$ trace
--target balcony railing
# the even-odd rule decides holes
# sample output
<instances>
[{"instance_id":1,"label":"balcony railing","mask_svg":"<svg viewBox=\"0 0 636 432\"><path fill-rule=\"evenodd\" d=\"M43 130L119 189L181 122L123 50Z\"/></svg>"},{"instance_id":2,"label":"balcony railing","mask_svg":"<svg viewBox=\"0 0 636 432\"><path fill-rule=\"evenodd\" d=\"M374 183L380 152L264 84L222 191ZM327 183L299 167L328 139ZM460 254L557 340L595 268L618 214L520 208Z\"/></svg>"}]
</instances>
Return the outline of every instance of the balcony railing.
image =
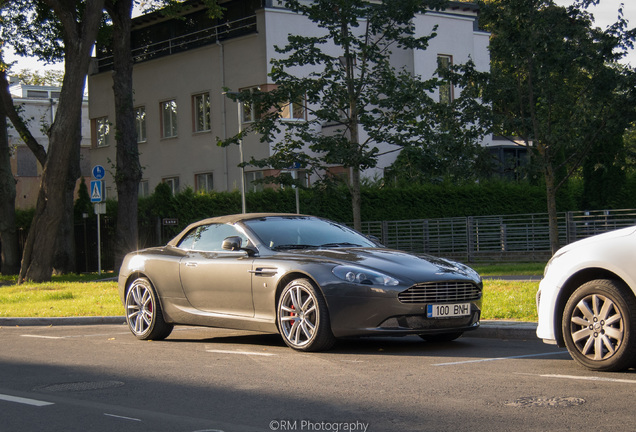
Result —
<instances>
[{"instance_id":1,"label":"balcony railing","mask_svg":"<svg viewBox=\"0 0 636 432\"><path fill-rule=\"evenodd\" d=\"M225 22L225 23L187 34L165 40L152 42L132 50L132 54L134 63L138 63L189 50L221 41L246 35L256 33L256 16L253 15L236 20ZM113 55L98 55L97 62L99 72L110 70L113 68Z\"/></svg>"}]
</instances>

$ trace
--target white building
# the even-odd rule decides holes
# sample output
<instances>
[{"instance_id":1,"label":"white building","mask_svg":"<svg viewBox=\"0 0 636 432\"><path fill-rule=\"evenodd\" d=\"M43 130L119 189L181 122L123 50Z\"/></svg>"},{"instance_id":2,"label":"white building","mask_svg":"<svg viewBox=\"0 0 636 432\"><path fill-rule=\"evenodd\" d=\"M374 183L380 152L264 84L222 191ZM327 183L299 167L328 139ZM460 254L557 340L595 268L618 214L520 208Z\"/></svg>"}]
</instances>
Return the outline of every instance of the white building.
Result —
<instances>
[{"instance_id":1,"label":"white building","mask_svg":"<svg viewBox=\"0 0 636 432\"><path fill-rule=\"evenodd\" d=\"M263 92L275 84L269 79L270 59L276 56L274 46L286 46L288 34L307 34L318 31L317 27L305 17L279 7L276 0L220 1L227 11L221 21L207 18L203 1L192 1L193 8L179 21L156 13L142 16L134 20L132 40L135 58L134 75L134 102L137 112L138 138L141 164L144 169L140 192L142 196L152 192L159 182L168 182L176 192L190 186L195 190L231 191L240 188L239 150L237 146L223 148L216 146L217 138L225 138L238 133L240 120L243 124L250 121L249 110L237 110L237 105L222 94L224 88L241 90L259 86ZM444 11L428 13L414 17L418 35L429 34L437 24L437 34L426 51L403 51L394 59L425 79L432 76L440 58L455 64L465 63L471 57L481 70L489 68L488 34L477 27L478 9L474 4L454 2ZM111 76L112 60L106 47L98 47L98 52L89 81L90 118L93 135L91 158L93 164L108 165L108 160L115 162L115 141L112 133L115 116ZM249 136L243 142L244 160L269 157L270 148L255 136ZM263 186L251 185L251 181L273 173L246 166L245 177L249 191ZM395 160L395 152L381 158L378 169L365 172L363 176L379 174ZM106 197L116 196L113 175L106 174ZM455 89L449 87L441 97L453 97ZM346 173L342 167L332 167L334 172Z\"/></svg>"},{"instance_id":2,"label":"white building","mask_svg":"<svg viewBox=\"0 0 636 432\"><path fill-rule=\"evenodd\" d=\"M48 138L46 131L54 121L60 94L61 87L28 85L16 82L9 85L14 104L20 107L22 118L26 120L29 130L37 142L48 151ZM39 190L42 168L32 152L20 137L9 120L7 129L11 160L12 171L16 179L16 209L27 209L35 207ZM82 176L88 178L91 172L89 151L91 146L90 131L90 125L88 113L88 101L84 100L82 110L82 128L81 157L80 162Z\"/></svg>"}]
</instances>

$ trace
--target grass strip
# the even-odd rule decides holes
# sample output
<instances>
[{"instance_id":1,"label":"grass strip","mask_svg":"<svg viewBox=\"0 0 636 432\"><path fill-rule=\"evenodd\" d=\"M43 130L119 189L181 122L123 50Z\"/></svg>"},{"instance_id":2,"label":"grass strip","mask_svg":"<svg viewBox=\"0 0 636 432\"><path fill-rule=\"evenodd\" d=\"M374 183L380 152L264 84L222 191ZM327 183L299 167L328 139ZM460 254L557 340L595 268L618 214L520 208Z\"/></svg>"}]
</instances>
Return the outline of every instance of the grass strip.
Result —
<instances>
[{"instance_id":1,"label":"grass strip","mask_svg":"<svg viewBox=\"0 0 636 432\"><path fill-rule=\"evenodd\" d=\"M66 317L89 316L120 316L125 313L118 294L116 281L95 281L93 276L84 276L79 283L68 277L55 277L53 282L35 284L31 283L17 285L8 278L1 278L6 285L0 286L0 317ZM485 280L482 319L494 319L536 322L537 318L535 303L535 297L538 287L538 282L505 281L501 280Z\"/></svg>"},{"instance_id":2,"label":"grass strip","mask_svg":"<svg viewBox=\"0 0 636 432\"><path fill-rule=\"evenodd\" d=\"M484 285L482 319L489 320L505 320L531 322L536 322L538 318L536 308L536 294L538 290L539 281L515 281L493 280L485 280Z\"/></svg>"},{"instance_id":3,"label":"grass strip","mask_svg":"<svg viewBox=\"0 0 636 432\"><path fill-rule=\"evenodd\" d=\"M67 317L90 316L120 316L124 314L124 309L118 295L116 281L96 282L56 282L43 283L27 283L20 285L6 285L0 286L0 317Z\"/></svg>"}]
</instances>

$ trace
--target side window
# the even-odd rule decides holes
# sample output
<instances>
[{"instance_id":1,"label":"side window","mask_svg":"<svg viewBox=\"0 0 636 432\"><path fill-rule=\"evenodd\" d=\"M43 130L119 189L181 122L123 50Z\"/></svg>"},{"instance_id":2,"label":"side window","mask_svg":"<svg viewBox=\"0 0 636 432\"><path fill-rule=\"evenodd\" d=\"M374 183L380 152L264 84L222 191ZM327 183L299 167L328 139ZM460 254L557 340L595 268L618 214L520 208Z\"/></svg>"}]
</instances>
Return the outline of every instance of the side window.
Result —
<instances>
[{"instance_id":1,"label":"side window","mask_svg":"<svg viewBox=\"0 0 636 432\"><path fill-rule=\"evenodd\" d=\"M182 238L177 247L181 249L188 250L193 249L193 244L197 241L200 236L200 227L199 227L192 230Z\"/></svg>"},{"instance_id":2,"label":"side window","mask_svg":"<svg viewBox=\"0 0 636 432\"><path fill-rule=\"evenodd\" d=\"M182 249L187 249L212 252L215 251L223 251L222 244L224 239L231 236L239 236L242 240L244 246L247 242L247 238L232 226L223 224L212 224L199 227L186 235L179 244L178 247Z\"/></svg>"}]
</instances>

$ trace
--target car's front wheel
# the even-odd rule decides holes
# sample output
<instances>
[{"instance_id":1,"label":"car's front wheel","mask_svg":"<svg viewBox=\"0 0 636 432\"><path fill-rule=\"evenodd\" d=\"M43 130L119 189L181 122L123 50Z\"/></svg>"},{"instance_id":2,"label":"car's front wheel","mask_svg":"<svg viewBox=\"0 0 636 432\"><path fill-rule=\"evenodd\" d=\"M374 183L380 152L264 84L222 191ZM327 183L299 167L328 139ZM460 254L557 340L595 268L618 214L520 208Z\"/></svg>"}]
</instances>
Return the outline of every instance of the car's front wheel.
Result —
<instances>
[{"instance_id":1,"label":"car's front wheel","mask_svg":"<svg viewBox=\"0 0 636 432\"><path fill-rule=\"evenodd\" d=\"M566 346L574 360L589 369L599 371L614 371L626 369L633 365L636 354L636 301L626 285L618 281L601 279L588 282L579 287L572 295L565 306L562 323L562 330Z\"/></svg>"},{"instance_id":2,"label":"car's front wheel","mask_svg":"<svg viewBox=\"0 0 636 432\"><path fill-rule=\"evenodd\" d=\"M278 301L277 312L278 327L285 343L291 348L302 351L320 351L332 348L336 338L332 334L327 306L321 294L311 281L307 279L297 279L290 282L283 290Z\"/></svg>"},{"instance_id":3,"label":"car's front wheel","mask_svg":"<svg viewBox=\"0 0 636 432\"><path fill-rule=\"evenodd\" d=\"M160 304L153 286L147 278L140 277L136 279L130 284L126 295L125 302L126 321L131 331L138 339L145 340L161 340L166 338L170 334L173 329L173 325L165 322L163 316Z\"/></svg>"}]
</instances>

